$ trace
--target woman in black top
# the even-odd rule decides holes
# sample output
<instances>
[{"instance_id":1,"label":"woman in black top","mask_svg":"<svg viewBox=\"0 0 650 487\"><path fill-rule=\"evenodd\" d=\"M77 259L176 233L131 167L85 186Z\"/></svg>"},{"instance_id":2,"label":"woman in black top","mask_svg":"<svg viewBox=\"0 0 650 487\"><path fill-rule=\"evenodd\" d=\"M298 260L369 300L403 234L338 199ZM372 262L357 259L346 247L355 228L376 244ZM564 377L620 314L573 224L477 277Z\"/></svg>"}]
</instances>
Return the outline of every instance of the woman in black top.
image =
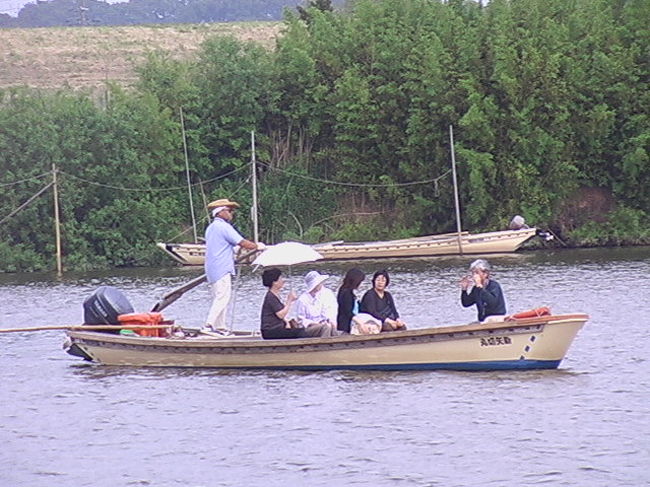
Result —
<instances>
[{"instance_id":1,"label":"woman in black top","mask_svg":"<svg viewBox=\"0 0 650 487\"><path fill-rule=\"evenodd\" d=\"M281 302L280 293L285 282L280 269L276 268L271 268L264 271L262 275L262 281L264 286L269 288L263 302L261 313L261 331L263 338L268 339L297 338L331 336L331 328L327 325L315 324L306 328L298 327L294 327L285 319L293 303L297 298L294 292L290 292L288 296L286 305Z\"/></svg>"},{"instance_id":2,"label":"woman in black top","mask_svg":"<svg viewBox=\"0 0 650 487\"><path fill-rule=\"evenodd\" d=\"M337 325L337 329L346 333L350 333L352 317L359 312L359 302L354 292L365 279L365 275L359 268L353 268L347 271L342 284L338 291L337 300L338 304Z\"/></svg>"},{"instance_id":3,"label":"woman in black top","mask_svg":"<svg viewBox=\"0 0 650 487\"><path fill-rule=\"evenodd\" d=\"M373 284L373 288L365 293L362 299L360 307L361 312L370 314L382 323L382 331L406 330L406 324L400 319L391 293L385 290L391 280L386 270L382 270L375 273L372 280Z\"/></svg>"}]
</instances>

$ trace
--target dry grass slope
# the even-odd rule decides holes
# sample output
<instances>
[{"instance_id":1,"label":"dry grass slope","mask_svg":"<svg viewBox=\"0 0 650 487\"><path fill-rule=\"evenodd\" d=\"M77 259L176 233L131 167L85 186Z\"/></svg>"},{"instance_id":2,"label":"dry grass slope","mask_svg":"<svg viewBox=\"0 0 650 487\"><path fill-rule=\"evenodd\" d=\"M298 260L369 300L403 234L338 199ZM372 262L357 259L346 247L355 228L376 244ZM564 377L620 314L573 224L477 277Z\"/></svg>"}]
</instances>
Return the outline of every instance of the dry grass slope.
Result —
<instances>
[{"instance_id":1,"label":"dry grass slope","mask_svg":"<svg viewBox=\"0 0 650 487\"><path fill-rule=\"evenodd\" d=\"M272 48L281 28L281 22L250 22L242 23L164 25L102 27L73 27L18 29L0 29L0 88L16 86L26 86L49 89L56 89L65 87L94 90L102 87L106 81L113 81L125 86L131 86L136 78L133 67L145 58L147 52L159 50L166 51L179 58L192 56L206 38L216 35L231 35L239 39L255 41L268 48Z\"/></svg>"}]
</instances>

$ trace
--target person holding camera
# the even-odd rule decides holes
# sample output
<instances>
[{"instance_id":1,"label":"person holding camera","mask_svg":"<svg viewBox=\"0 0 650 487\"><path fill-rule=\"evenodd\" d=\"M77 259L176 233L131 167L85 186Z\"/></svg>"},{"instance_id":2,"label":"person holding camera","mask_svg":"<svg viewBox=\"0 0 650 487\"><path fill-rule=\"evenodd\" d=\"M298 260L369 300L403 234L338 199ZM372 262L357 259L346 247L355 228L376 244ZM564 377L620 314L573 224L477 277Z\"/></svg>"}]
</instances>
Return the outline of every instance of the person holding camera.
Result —
<instances>
[{"instance_id":1,"label":"person holding camera","mask_svg":"<svg viewBox=\"0 0 650 487\"><path fill-rule=\"evenodd\" d=\"M465 308L476 304L478 313L478 321L484 321L490 316L493 320L497 317L502 317L506 315L506 306L504 296L500 285L494 280L490 278L491 268L490 264L484 259L476 259L470 266L470 275L463 278L460 283L461 289L461 303Z\"/></svg>"}]
</instances>

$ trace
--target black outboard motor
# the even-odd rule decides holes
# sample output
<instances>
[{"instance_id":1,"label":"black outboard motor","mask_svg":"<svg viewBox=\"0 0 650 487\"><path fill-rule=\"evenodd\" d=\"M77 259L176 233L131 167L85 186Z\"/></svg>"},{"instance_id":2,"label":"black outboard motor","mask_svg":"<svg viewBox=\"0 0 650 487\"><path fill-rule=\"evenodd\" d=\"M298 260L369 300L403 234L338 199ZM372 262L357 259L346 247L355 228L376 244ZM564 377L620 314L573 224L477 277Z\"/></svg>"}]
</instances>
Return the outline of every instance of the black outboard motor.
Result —
<instances>
[{"instance_id":1,"label":"black outboard motor","mask_svg":"<svg viewBox=\"0 0 650 487\"><path fill-rule=\"evenodd\" d=\"M133 313L134 308L123 293L116 288L107 286L100 287L90 296L83 302L84 316L84 324L89 325L119 325L118 316L122 314Z\"/></svg>"}]
</instances>

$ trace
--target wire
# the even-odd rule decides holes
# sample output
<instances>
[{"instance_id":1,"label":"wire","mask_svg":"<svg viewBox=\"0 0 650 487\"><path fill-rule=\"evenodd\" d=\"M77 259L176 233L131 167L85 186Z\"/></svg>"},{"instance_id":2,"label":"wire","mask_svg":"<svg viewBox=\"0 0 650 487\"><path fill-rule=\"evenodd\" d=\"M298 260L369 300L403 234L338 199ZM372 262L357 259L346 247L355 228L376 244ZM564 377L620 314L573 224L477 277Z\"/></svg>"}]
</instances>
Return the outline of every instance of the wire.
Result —
<instances>
[{"instance_id":1,"label":"wire","mask_svg":"<svg viewBox=\"0 0 650 487\"><path fill-rule=\"evenodd\" d=\"M450 169L438 177L425 180L415 181L414 182L398 183L375 184L369 183L355 183L322 179L292 172L282 169L274 167L264 162L258 161L258 163L272 170L281 172L287 175L321 183L335 185L357 187L375 188L386 187L402 187L426 184L436 183L441 179L448 175L451 171Z\"/></svg>"},{"instance_id":2,"label":"wire","mask_svg":"<svg viewBox=\"0 0 650 487\"><path fill-rule=\"evenodd\" d=\"M51 175L51 172L47 172L40 175L29 178L27 178L13 182L9 183L4 183L0 184L0 187L7 187L19 184L24 182L31 181L35 181L49 175Z\"/></svg>"},{"instance_id":3,"label":"wire","mask_svg":"<svg viewBox=\"0 0 650 487\"><path fill-rule=\"evenodd\" d=\"M14 210L8 215L1 220L0 221L0 225L7 221L16 214L26 207L33 201L51 187L54 186L54 182L52 181L33 195L26 201L24 203Z\"/></svg>"},{"instance_id":4,"label":"wire","mask_svg":"<svg viewBox=\"0 0 650 487\"><path fill-rule=\"evenodd\" d=\"M140 192L160 192L186 190L188 185L168 188L131 188L106 184L93 181L62 171L58 171L61 173L85 183L101 187L123 191ZM224 179L244 169L248 169L246 165L222 175L202 182L192 184L191 187L199 186L202 184L213 182L222 179Z\"/></svg>"}]
</instances>

